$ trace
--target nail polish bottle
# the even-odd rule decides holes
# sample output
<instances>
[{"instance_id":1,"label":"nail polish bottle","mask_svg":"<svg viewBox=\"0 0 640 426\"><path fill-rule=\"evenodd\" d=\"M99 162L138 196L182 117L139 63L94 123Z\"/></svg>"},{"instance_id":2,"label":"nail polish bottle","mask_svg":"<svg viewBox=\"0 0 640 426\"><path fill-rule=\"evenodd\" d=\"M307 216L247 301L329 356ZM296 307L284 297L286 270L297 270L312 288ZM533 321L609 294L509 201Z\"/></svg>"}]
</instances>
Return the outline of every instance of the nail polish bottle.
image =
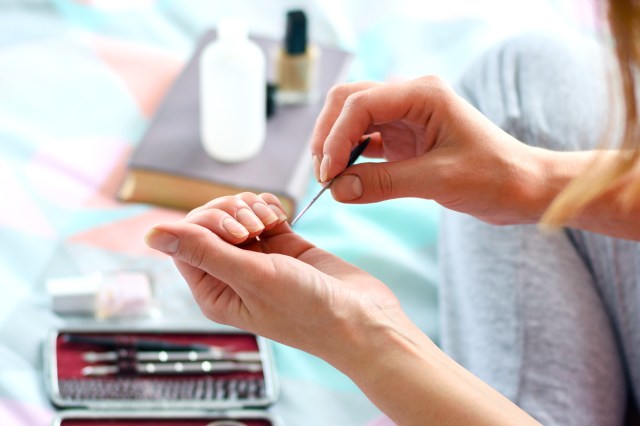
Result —
<instances>
[{"instance_id":1,"label":"nail polish bottle","mask_svg":"<svg viewBox=\"0 0 640 426\"><path fill-rule=\"evenodd\" d=\"M257 155L263 146L266 133L266 61L262 49L254 42L248 38L248 31L243 21L235 18L225 18L219 23L217 39L205 47L200 58L200 93L201 135L204 150L213 158L219 161L231 163L245 161Z\"/></svg>"},{"instance_id":2,"label":"nail polish bottle","mask_svg":"<svg viewBox=\"0 0 640 426\"><path fill-rule=\"evenodd\" d=\"M314 45L308 42L308 31L307 18L303 10L292 10L287 13L287 19L286 32L283 45L279 51L276 63L277 70L278 102L282 104L291 104L308 103L314 101L316 97L315 84L319 51Z\"/></svg>"}]
</instances>

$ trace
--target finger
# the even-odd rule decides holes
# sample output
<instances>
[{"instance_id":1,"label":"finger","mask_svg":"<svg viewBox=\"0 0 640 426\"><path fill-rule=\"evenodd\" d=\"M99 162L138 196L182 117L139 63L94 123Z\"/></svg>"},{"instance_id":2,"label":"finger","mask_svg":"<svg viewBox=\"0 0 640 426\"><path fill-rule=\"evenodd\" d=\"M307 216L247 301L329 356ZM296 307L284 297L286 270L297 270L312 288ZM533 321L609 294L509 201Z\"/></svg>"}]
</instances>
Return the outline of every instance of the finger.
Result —
<instances>
[{"instance_id":1,"label":"finger","mask_svg":"<svg viewBox=\"0 0 640 426\"><path fill-rule=\"evenodd\" d=\"M311 145L311 151L313 158L314 171L316 178L320 179L320 165L323 155L323 148L325 141L341 111L346 100L350 95L356 92L380 85L383 83L371 82L358 82L356 83L347 83L334 86L329 92L326 98L325 103L317 119L312 136Z\"/></svg>"},{"instance_id":2,"label":"finger","mask_svg":"<svg viewBox=\"0 0 640 426\"><path fill-rule=\"evenodd\" d=\"M242 316L236 314L241 311L241 306L243 302L241 296L231 287L224 282L185 262L174 258L174 263L179 272L185 279L189 287L194 298L203 314L208 318L218 323L230 325L237 327L247 329L247 324L242 322Z\"/></svg>"},{"instance_id":3,"label":"finger","mask_svg":"<svg viewBox=\"0 0 640 426\"><path fill-rule=\"evenodd\" d=\"M209 211L215 209L223 210L245 225L254 236L265 229L269 229L286 220L286 216L276 196L271 197L268 199L277 201L277 205L271 205L262 198L255 194L250 192L244 192L233 196L228 196L222 197L212 200L204 205L191 211L186 218L188 220L195 215L199 215L203 212ZM253 214L253 216L249 214L240 210L244 208L250 208ZM257 223L254 216L259 220L261 224Z\"/></svg>"},{"instance_id":4,"label":"finger","mask_svg":"<svg viewBox=\"0 0 640 426\"><path fill-rule=\"evenodd\" d=\"M430 166L431 161L425 156L421 156L399 161L376 163L363 163L352 166L342 175L336 178L330 189L335 200L347 203L371 203L391 199L409 197L431 198L434 184L431 173L435 166Z\"/></svg>"},{"instance_id":5,"label":"finger","mask_svg":"<svg viewBox=\"0 0 640 426\"><path fill-rule=\"evenodd\" d=\"M384 158L384 153L383 138L379 132L364 135L371 140L370 141L367 147L363 153L363 156L369 158Z\"/></svg>"},{"instance_id":6,"label":"finger","mask_svg":"<svg viewBox=\"0 0 640 426\"><path fill-rule=\"evenodd\" d=\"M281 200L275 195L271 193L262 193L258 195L258 198L268 205L273 212L277 215L279 222L285 222L287 218L286 210L282 204Z\"/></svg>"},{"instance_id":7,"label":"finger","mask_svg":"<svg viewBox=\"0 0 640 426\"><path fill-rule=\"evenodd\" d=\"M233 215L236 214L230 212L234 212L240 208L245 207L245 204L242 199L237 197L234 195L225 196L216 198L211 200L205 204L190 211L186 216L187 218L204 210L215 208L217 209L221 209L228 212Z\"/></svg>"},{"instance_id":8,"label":"finger","mask_svg":"<svg viewBox=\"0 0 640 426\"><path fill-rule=\"evenodd\" d=\"M240 244L247 240L250 236L251 232L226 211L214 208L211 208L191 214L182 221L199 225L218 235L226 241L233 244Z\"/></svg>"},{"instance_id":9,"label":"finger","mask_svg":"<svg viewBox=\"0 0 640 426\"><path fill-rule=\"evenodd\" d=\"M197 225L187 222L176 223L156 226L147 236L146 241L149 246L172 256L175 264L187 283L195 299L205 316L217 322L241 327L245 326L237 321L242 319L236 314L241 310L242 299L252 283L251 276L246 276L245 271L255 267L251 252L247 252L223 241L216 235ZM257 270L261 277L266 276Z\"/></svg>"},{"instance_id":10,"label":"finger","mask_svg":"<svg viewBox=\"0 0 640 426\"><path fill-rule=\"evenodd\" d=\"M280 205L280 202L275 195L269 194L271 197L263 197L251 192L244 192L236 195L252 208L253 213L257 216L264 226L265 230L270 229L286 220L286 216L283 211Z\"/></svg>"},{"instance_id":11,"label":"finger","mask_svg":"<svg viewBox=\"0 0 640 426\"><path fill-rule=\"evenodd\" d=\"M433 113L451 91L445 83L437 77L426 77L405 83L381 85L353 93L344 101L343 107L324 143L323 148L324 153L320 167L321 181L328 181L343 171L347 163L351 149L359 142L363 134L374 125L380 125L403 119L425 126Z\"/></svg>"},{"instance_id":12,"label":"finger","mask_svg":"<svg viewBox=\"0 0 640 426\"><path fill-rule=\"evenodd\" d=\"M157 225L146 235L145 240L148 246L171 256L176 260L186 263L196 269L185 268L185 278L191 283L196 282L201 277L196 270L200 270L236 289L251 281L251 276L265 274L269 263L260 261L258 253L242 249L226 242L217 235L201 226L188 222L176 222L174 223Z\"/></svg>"},{"instance_id":13,"label":"finger","mask_svg":"<svg viewBox=\"0 0 640 426\"><path fill-rule=\"evenodd\" d=\"M268 229L264 231L261 235L265 237L270 237L284 233L288 232L292 232L291 228L288 223L286 214L281 202L278 197L270 193L263 193L258 196L278 215L279 219L278 225Z\"/></svg>"}]
</instances>

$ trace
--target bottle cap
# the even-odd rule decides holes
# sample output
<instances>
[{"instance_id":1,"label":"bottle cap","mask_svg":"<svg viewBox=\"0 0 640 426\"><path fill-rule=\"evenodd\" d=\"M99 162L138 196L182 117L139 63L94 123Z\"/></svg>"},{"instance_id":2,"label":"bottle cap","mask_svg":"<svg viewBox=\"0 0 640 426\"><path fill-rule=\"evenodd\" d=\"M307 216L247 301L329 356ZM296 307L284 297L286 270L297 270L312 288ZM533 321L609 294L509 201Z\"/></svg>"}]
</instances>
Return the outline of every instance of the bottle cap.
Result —
<instances>
[{"instance_id":1,"label":"bottle cap","mask_svg":"<svg viewBox=\"0 0 640 426\"><path fill-rule=\"evenodd\" d=\"M276 110L276 100L277 86L272 83L267 83L266 88L266 115L268 119L273 116Z\"/></svg>"},{"instance_id":2,"label":"bottle cap","mask_svg":"<svg viewBox=\"0 0 640 426\"><path fill-rule=\"evenodd\" d=\"M236 17L226 17L222 18L218 24L218 37L226 39L244 39L248 37L248 31L246 23L240 18Z\"/></svg>"},{"instance_id":3,"label":"bottle cap","mask_svg":"<svg viewBox=\"0 0 640 426\"><path fill-rule=\"evenodd\" d=\"M287 23L285 39L285 48L288 54L293 55L298 55L306 53L307 41L307 19L305 13L301 10L292 10L287 13Z\"/></svg>"}]
</instances>

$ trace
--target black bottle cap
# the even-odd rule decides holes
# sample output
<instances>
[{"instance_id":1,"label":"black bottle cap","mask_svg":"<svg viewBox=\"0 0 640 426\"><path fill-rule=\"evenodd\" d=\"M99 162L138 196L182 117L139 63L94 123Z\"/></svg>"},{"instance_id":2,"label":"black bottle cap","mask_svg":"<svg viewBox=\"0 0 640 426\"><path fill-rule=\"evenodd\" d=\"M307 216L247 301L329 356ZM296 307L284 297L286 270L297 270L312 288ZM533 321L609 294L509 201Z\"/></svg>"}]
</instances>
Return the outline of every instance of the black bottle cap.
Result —
<instances>
[{"instance_id":1,"label":"black bottle cap","mask_svg":"<svg viewBox=\"0 0 640 426\"><path fill-rule=\"evenodd\" d=\"M285 48L288 54L293 55L305 54L307 43L307 21L305 13L301 10L292 10L287 13L287 23L285 41Z\"/></svg>"},{"instance_id":2,"label":"black bottle cap","mask_svg":"<svg viewBox=\"0 0 640 426\"><path fill-rule=\"evenodd\" d=\"M277 91L277 85L268 82L266 88L266 115L268 119L273 116L276 110L276 101L275 99Z\"/></svg>"}]
</instances>

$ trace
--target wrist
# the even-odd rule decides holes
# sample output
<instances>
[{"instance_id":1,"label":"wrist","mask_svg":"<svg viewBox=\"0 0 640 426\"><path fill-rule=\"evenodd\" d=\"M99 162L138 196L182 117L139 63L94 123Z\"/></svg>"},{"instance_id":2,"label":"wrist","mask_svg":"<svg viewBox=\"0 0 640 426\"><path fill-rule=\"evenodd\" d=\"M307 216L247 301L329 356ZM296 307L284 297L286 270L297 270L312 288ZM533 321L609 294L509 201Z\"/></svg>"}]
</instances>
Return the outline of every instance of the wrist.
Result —
<instances>
[{"instance_id":1,"label":"wrist","mask_svg":"<svg viewBox=\"0 0 640 426\"><path fill-rule=\"evenodd\" d=\"M524 146L526 151L520 170L520 178L514 180L516 186L515 191L517 195L513 198L519 206L521 219L518 223L538 223L553 201L567 186L573 179L584 171L593 157L593 152L558 152L536 147Z\"/></svg>"},{"instance_id":2,"label":"wrist","mask_svg":"<svg viewBox=\"0 0 640 426\"><path fill-rule=\"evenodd\" d=\"M553 227L562 226L586 230L619 238L640 240L640 228L637 219L640 208L640 200L631 198L625 205L620 195L632 184L640 179L640 170L633 171L609 185L605 176L612 176L612 171L619 160L619 153L614 150L601 150L599 151L567 152L558 152L550 155L553 181L564 183L561 190L571 186L565 193L561 193L558 199L545 214L543 222Z\"/></svg>"},{"instance_id":3,"label":"wrist","mask_svg":"<svg viewBox=\"0 0 640 426\"><path fill-rule=\"evenodd\" d=\"M381 409L389 415L395 411L393 405L399 402L386 396L390 393L395 393L399 396L405 393L404 387L408 385L407 371L412 380L425 381L444 355L430 339L416 327L401 309L397 307L363 315L358 321L351 321L343 327L345 331L339 352L340 359L326 359L353 380L356 385ZM402 404L410 405L410 401L405 397ZM408 407L396 407L402 411Z\"/></svg>"},{"instance_id":4,"label":"wrist","mask_svg":"<svg viewBox=\"0 0 640 426\"><path fill-rule=\"evenodd\" d=\"M377 406L399 425L430 424L457 425L461 424L478 425L537 424L508 400L449 358L398 309L387 310L350 327L352 331L341 351L345 356L335 366L350 377L370 399Z\"/></svg>"},{"instance_id":5,"label":"wrist","mask_svg":"<svg viewBox=\"0 0 640 426\"><path fill-rule=\"evenodd\" d=\"M360 321L352 321L346 327L345 340L342 353L344 357L336 363L338 368L357 382L376 381L379 374L383 374L384 366L390 365L401 356L420 356L428 351L429 347L435 348L435 344L410 321L400 307L380 311L373 314L364 314ZM350 349L344 352L345 347Z\"/></svg>"}]
</instances>

